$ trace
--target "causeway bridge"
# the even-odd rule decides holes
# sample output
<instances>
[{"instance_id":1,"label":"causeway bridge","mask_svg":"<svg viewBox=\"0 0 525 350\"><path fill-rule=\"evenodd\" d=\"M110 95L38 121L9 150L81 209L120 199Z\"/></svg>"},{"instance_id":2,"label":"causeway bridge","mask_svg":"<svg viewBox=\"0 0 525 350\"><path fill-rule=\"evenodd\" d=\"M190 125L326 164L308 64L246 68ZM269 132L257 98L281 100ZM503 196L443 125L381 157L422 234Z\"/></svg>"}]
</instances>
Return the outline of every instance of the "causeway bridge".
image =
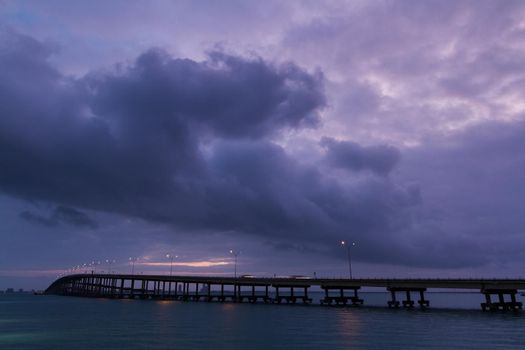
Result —
<instances>
[{"instance_id":1,"label":"causeway bridge","mask_svg":"<svg viewBox=\"0 0 525 350\"><path fill-rule=\"evenodd\" d=\"M159 299L189 301L226 302L257 302L281 304L309 304L313 302L309 295L309 289L315 285L324 291L324 296L320 301L322 305L361 305L365 302L359 295L359 290L363 287L376 287L385 288L390 294L390 299L386 304L391 308L412 308L416 305L422 308L430 307L430 301L424 297L428 288L459 290L477 290L485 296L485 302L481 303L482 310L494 311L499 310L522 310L522 302L516 301L516 294L525 291L525 279L393 279L377 278L343 279L299 277L276 277L272 278L248 276L237 277L173 276L159 275L107 274L85 273L68 275L57 279L46 289L45 294L91 297L139 299Z\"/></svg>"}]
</instances>

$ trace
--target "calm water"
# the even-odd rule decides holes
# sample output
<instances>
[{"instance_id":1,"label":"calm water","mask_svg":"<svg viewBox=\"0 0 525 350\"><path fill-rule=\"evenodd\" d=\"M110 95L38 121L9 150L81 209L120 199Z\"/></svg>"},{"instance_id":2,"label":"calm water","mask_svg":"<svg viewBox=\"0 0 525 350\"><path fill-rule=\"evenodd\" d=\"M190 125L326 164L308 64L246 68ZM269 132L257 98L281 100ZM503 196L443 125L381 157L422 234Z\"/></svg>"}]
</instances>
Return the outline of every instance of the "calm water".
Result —
<instances>
[{"instance_id":1,"label":"calm water","mask_svg":"<svg viewBox=\"0 0 525 350\"><path fill-rule=\"evenodd\" d=\"M0 349L191 349L427 349L525 349L525 313L484 313L479 310L480 295L455 293L427 293L433 307L429 310L390 310L385 307L387 295L383 293L361 293L368 307L355 308L307 306L263 305L195 302L106 300L69 297L21 295L0 295ZM445 307L460 307L464 309L449 309Z\"/></svg>"}]
</instances>

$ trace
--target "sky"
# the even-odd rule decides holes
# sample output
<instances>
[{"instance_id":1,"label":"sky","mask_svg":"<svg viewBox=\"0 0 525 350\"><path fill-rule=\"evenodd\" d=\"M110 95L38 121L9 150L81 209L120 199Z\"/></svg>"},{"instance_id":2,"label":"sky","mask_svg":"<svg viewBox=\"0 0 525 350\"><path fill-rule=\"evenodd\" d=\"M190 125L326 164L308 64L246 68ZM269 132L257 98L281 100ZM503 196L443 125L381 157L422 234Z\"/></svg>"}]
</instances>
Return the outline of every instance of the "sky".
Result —
<instances>
[{"instance_id":1,"label":"sky","mask_svg":"<svg viewBox=\"0 0 525 350\"><path fill-rule=\"evenodd\" d=\"M525 266L525 5L524 1L161 1L0 1L0 275L0 288L44 288L60 274L97 271L169 274L233 275L237 252L237 273L261 276L314 275L328 277L348 277L347 251L340 241L354 242L350 249L353 277L521 277Z\"/></svg>"}]
</instances>

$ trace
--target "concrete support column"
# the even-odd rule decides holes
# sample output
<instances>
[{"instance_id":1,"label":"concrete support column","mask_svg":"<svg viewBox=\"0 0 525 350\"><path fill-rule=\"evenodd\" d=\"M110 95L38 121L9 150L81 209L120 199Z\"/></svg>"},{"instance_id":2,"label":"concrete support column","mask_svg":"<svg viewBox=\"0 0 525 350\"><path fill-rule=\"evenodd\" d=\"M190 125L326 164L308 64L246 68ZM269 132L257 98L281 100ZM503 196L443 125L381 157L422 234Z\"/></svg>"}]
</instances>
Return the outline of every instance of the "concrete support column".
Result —
<instances>
[{"instance_id":1,"label":"concrete support column","mask_svg":"<svg viewBox=\"0 0 525 350\"><path fill-rule=\"evenodd\" d=\"M120 286L119 297L120 299L124 298L124 284L125 280L123 277L120 281Z\"/></svg>"},{"instance_id":2,"label":"concrete support column","mask_svg":"<svg viewBox=\"0 0 525 350\"><path fill-rule=\"evenodd\" d=\"M412 308L414 306L414 302L411 299L411 292L412 291L408 290L406 292L406 300L402 302L404 307Z\"/></svg>"},{"instance_id":3,"label":"concrete support column","mask_svg":"<svg viewBox=\"0 0 525 350\"><path fill-rule=\"evenodd\" d=\"M489 304L490 306L491 302L491 297L490 293L485 293L485 297L487 304Z\"/></svg>"},{"instance_id":4,"label":"concrete support column","mask_svg":"<svg viewBox=\"0 0 525 350\"><path fill-rule=\"evenodd\" d=\"M391 299L392 300L388 301L388 307L390 308L395 307L393 308L398 308L400 304L399 301L396 300L396 294L395 290L390 290L391 295Z\"/></svg>"}]
</instances>

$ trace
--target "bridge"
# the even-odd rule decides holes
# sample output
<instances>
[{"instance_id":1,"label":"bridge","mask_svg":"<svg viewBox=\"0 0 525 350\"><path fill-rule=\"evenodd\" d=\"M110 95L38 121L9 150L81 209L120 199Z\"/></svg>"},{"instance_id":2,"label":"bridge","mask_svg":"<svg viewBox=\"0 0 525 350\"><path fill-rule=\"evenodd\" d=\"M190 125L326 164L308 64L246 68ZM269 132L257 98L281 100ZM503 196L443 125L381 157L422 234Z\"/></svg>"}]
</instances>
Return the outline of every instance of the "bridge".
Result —
<instances>
[{"instance_id":1,"label":"bridge","mask_svg":"<svg viewBox=\"0 0 525 350\"><path fill-rule=\"evenodd\" d=\"M485 297L485 302L481 303L482 310L522 310L522 302L516 301L516 294L521 291L525 291L525 279L387 279L383 278L339 279L299 277L282 277L266 278L250 276L231 277L179 276L123 274L106 274L87 273L64 276L58 279L47 288L45 294L67 295L74 296L137 299L161 299L187 301L248 302L254 303L258 302L282 304L298 303L309 304L313 302L309 295L309 289L314 286L320 287L325 296L320 301L322 305L361 305L365 302L359 295L359 290L363 287L376 287L385 288L390 294L390 299L386 304L391 308L413 308L416 303L423 308L430 307L430 301L424 297L428 288L459 290L479 290Z\"/></svg>"}]
</instances>

